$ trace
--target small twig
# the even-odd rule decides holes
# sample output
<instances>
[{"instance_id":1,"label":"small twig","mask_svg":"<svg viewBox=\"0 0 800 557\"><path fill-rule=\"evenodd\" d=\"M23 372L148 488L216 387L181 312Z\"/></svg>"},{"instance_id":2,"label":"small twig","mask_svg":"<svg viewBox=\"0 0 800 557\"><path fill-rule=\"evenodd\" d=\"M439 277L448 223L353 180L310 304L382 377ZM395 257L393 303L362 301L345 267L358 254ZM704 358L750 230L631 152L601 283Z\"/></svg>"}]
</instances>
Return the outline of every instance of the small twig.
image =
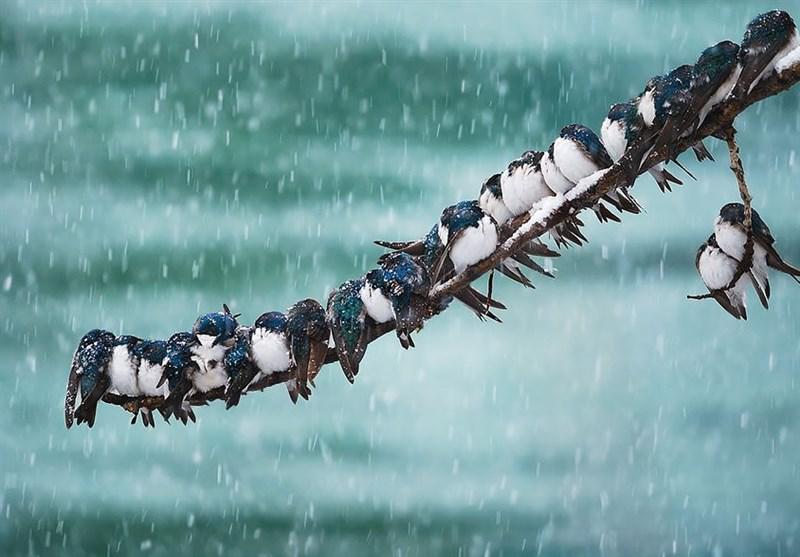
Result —
<instances>
[{"instance_id":1,"label":"small twig","mask_svg":"<svg viewBox=\"0 0 800 557\"><path fill-rule=\"evenodd\" d=\"M731 124L724 131L724 137L728 147L730 160L730 168L735 175L738 183L739 191L744 207L744 220L743 224L747 235L742 259L737 266L734 276L724 290L732 289L743 275L752 269L752 260L754 252L754 242L752 230L752 199L745 179L743 167L739 154L739 148L735 139L736 131Z\"/></svg>"},{"instance_id":2,"label":"small twig","mask_svg":"<svg viewBox=\"0 0 800 557\"><path fill-rule=\"evenodd\" d=\"M713 298L713 294L711 293L705 293L707 294L693 295L687 295L687 299L696 300L701 300Z\"/></svg>"}]
</instances>

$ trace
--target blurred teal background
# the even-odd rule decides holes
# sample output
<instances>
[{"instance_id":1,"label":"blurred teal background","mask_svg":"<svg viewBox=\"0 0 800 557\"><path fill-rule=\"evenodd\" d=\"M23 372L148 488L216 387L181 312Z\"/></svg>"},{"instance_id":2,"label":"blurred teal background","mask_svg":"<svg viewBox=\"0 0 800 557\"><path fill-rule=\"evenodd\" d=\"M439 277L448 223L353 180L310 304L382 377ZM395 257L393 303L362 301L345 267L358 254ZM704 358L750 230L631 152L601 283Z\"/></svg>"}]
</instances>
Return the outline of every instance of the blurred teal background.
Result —
<instances>
[{"instance_id":1,"label":"blurred teal background","mask_svg":"<svg viewBox=\"0 0 800 557\"><path fill-rule=\"evenodd\" d=\"M408 353L388 337L371 346L355 386L350 386L335 365L325 368L311 402L292 406L282 386L250 397L229 413L219 404L199 409L199 424L144 430L119 408L102 405L95 428L63 429L62 402L71 354L83 331L98 326L157 339L190 327L196 315L227 303L247 321L306 296L323 297L330 288L369 269L380 252L372 239L410 239L426 231L446 204L476 196L482 180L528 148L545 148L563 125L576 121L598 129L609 105L638 93L648 77L693 60L703 48L726 37L738 41L748 20L764 9L784 7L800 18L800 3L719 2L592 2L524 4L320 3L315 4L6 2L0 13L0 342L0 553L4 555L493 555L780 556L800 554L799 286L776 276L769 313L750 298L750 322L736 322L711 302L688 302L684 295L703 291L693 265L695 248L708 236L718 207L738 198L722 144L709 141L718 162L701 165L683 156L698 180L663 196L646 175L634 189L648 212L602 227L587 217L590 244L557 258L558 280L538 278L535 292L496 280L496 293L509 307L502 325L481 323L459 306L431 322ZM798 89L753 107L737 121L747 173L760 211L788 259L798 261Z\"/></svg>"}]
</instances>

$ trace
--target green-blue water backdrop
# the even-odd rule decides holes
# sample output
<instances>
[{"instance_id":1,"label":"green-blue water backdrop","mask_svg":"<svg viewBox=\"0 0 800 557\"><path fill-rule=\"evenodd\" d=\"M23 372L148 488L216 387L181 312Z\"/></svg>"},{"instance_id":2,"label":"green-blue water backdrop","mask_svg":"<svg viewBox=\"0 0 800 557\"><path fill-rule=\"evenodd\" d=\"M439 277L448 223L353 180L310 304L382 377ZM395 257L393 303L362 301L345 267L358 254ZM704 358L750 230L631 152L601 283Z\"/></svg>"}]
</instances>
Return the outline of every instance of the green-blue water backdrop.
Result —
<instances>
[{"instance_id":1,"label":"green-blue water backdrop","mask_svg":"<svg viewBox=\"0 0 800 557\"><path fill-rule=\"evenodd\" d=\"M406 353L389 336L371 347L353 387L335 365L325 367L311 401L292 406L283 386L247 398L231 412L216 404L199 409L197 425L130 426L127 412L103 405L94 429L63 427L62 402L70 358L81 333L96 326L156 339L189 328L197 315L228 303L246 321L310 295L322 300L330 288L369 269L381 252L372 239L410 239L425 232L448 203L476 196L482 181L528 148L545 148L564 124L582 122L598 130L609 105L637 94L649 77L694 60L703 47L726 38L738 41L748 20L764 9L782 6L800 17L798 2L588 2L524 4L314 3L7 2L0 13L0 361L0 555L534 555L707 556L800 554L800 395L798 391L800 286L785 278L775 278L771 309L764 312L751 297L749 322L735 322L712 302L689 302L684 295L703 291L693 265L695 248L708 236L718 207L738 197L722 143L710 140L716 164L683 160L698 179L664 196L645 175L634 190L647 212L603 227L586 217L589 244L553 260L558 279L537 278L535 292L496 279L496 295L509 306L502 325L481 322L454 306L417 336L417 348ZM756 205L789 260L800 261L798 178L799 91L791 91L753 107L736 122Z\"/></svg>"}]
</instances>

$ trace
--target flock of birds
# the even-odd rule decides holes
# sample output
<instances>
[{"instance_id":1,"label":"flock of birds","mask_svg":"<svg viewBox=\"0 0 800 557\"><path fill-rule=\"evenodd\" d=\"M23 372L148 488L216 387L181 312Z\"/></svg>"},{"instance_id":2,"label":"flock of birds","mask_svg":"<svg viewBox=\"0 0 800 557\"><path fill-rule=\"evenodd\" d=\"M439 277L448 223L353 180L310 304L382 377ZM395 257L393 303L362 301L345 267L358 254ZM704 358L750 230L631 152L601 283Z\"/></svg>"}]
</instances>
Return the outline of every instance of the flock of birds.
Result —
<instances>
[{"instance_id":1,"label":"flock of birds","mask_svg":"<svg viewBox=\"0 0 800 557\"><path fill-rule=\"evenodd\" d=\"M361 277L345 282L329 294L326 308L314 299L301 300L284 312L270 311L259 316L252 326L242 325L228 308L198 317L191 331L175 333L167 340L146 340L95 329L83 336L72 360L65 402L65 419L68 429L75 422L94 426L97 405L108 392L127 397L164 397L157 409L167 421L172 415L184 423L195 418L189 399L195 393L219 392L228 409L238 404L242 394L273 384L276 373L284 377L291 400L306 399L323 364L336 358L350 383L354 381L369 342L393 328L403 348L415 346L411 335L423 326L424 321L447 307L450 297L434 302L428 295L432 288L493 254L501 241L501 225L572 190L583 180L622 160L631 185L642 170L651 173L662 192L682 182L660 164L646 167L649 153L656 152L677 163L677 144L697 130L716 106L730 97L744 97L792 51L800 47L800 37L788 12L772 11L758 16L748 25L741 46L725 40L704 50L694 65L685 65L649 80L640 96L612 106L602 126L600 138L590 128L575 123L564 127L546 151L527 151L483 183L477 200L462 201L445 209L439 220L422 239L410 242L376 242L392 250L379 259L378 266ZM746 318L745 289L749 281L766 308L769 295L768 268L799 278L800 270L782 261L766 224L754 210L752 214L753 249L752 266L731 289L727 288L745 251L744 207L740 204L724 205L714 224L714 233L699 249L695 265L712 296L735 318ZM538 240L531 240L493 269L528 288L533 285L522 269L553 276L532 257L555 257L560 255ZM621 220L618 213L639 213L642 207L624 186L603 196L592 208L600 222ZM492 271L487 295L468 285L452 295L481 318L499 319L494 311L506 308L491 296ZM578 215L573 215L549 231L558 247L586 243ZM152 411L144 405L135 409L133 423L141 410L144 425L155 426ZM701 141L691 147L699 160L713 158Z\"/></svg>"}]
</instances>

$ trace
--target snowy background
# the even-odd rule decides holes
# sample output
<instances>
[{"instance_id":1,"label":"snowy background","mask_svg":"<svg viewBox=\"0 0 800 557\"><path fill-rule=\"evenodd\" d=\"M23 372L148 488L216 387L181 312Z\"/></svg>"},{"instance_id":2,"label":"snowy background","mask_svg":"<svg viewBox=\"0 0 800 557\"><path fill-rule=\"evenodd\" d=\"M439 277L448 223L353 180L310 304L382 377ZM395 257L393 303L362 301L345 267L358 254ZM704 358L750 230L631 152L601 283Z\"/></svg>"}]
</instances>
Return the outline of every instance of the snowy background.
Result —
<instances>
[{"instance_id":1,"label":"snowy background","mask_svg":"<svg viewBox=\"0 0 800 557\"><path fill-rule=\"evenodd\" d=\"M425 233L447 203L476 196L482 181L528 148L545 148L563 125L578 121L598 130L610 104L639 93L648 77L693 60L705 46L726 38L738 41L748 20L764 9L784 6L800 19L800 2L653 2L480 5L177 3L7 2L0 11L0 414L0 554L369 555L790 555L800 553L800 394L796 385L800 361L800 286L776 277L769 313L751 301L750 322L736 322L712 302L689 302L684 295L703 291L692 261L720 205L738 198L722 144L709 140L718 162L700 165L689 155L682 158L699 179L665 196L646 175L635 190L648 212L602 227L586 216L591 244L557 259L558 280L538 278L535 292L496 280L496 294L509 305L504 325L482 324L459 306L430 323L409 353L388 338L371 346L354 387L334 365L325 368L311 402L292 406L283 386L248 398L229 413L219 404L199 409L199 424L144 430L117 407L101 406L96 427L64 430L62 405L71 352L84 331L97 326L157 339L190 327L196 316L228 302L249 323L263 311L285 308L299 297L316 296L369 268L380 253L372 239L409 239ZM736 122L755 203L789 260L798 261L798 91L792 91L753 107Z\"/></svg>"}]
</instances>

